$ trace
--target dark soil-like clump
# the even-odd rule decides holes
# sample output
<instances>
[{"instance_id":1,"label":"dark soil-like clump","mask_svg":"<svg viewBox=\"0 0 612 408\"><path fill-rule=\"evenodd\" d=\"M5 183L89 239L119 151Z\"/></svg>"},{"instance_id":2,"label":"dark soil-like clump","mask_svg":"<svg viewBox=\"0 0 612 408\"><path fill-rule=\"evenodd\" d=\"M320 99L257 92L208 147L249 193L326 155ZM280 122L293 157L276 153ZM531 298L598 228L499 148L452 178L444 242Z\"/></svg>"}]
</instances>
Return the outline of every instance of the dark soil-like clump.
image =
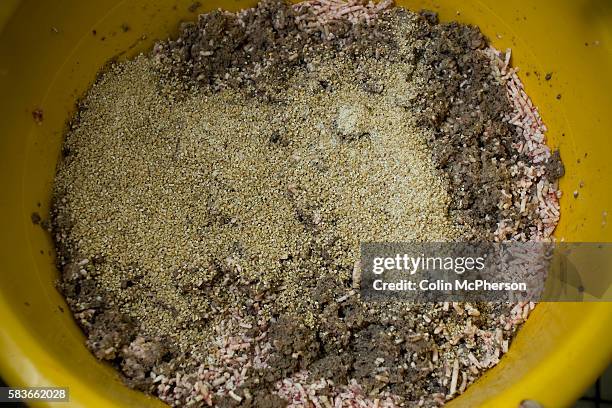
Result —
<instances>
[{"instance_id":1,"label":"dark soil-like clump","mask_svg":"<svg viewBox=\"0 0 612 408\"><path fill-rule=\"evenodd\" d=\"M158 44L154 50L161 72L170 78L177 79L186 86L204 87L213 91L229 87L248 87L255 93L270 98L283 87L283 83L292 75L292 70L302 68L323 52L332 52L355 59L380 58L392 54L392 37L385 34L377 26L377 20L368 25L351 23L347 20L337 20L333 25L326 28L303 30L296 21L315 11L308 8L297 10L288 3L281 0L264 0L255 7L236 14L218 10L199 16L197 23L183 23L178 39Z\"/></svg>"},{"instance_id":2,"label":"dark soil-like clump","mask_svg":"<svg viewBox=\"0 0 612 408\"><path fill-rule=\"evenodd\" d=\"M421 115L420 123L433 131L433 138L429 141L436 164L449 178L453 191L450 211L454 212L459 222L469 225L473 233L465 239L491 241L499 219L509 219L518 226L517 234L524 233L527 239L533 238L529 228L535 215L534 210L523 214L515 207L501 208L502 192L511 192L517 175L512 174L511 167L520 161L532 166L531 160L518 154L515 145L519 137L514 126L504 120L512 111L505 87L497 79L491 68L491 60L479 51L488 47L488 42L477 27L456 23L440 24L434 15L429 14L427 18L423 18L417 31L414 50L415 74L423 77L428 85L414 102ZM545 177L553 183L564 174L564 168L557 150L548 161L545 168Z\"/></svg>"},{"instance_id":3,"label":"dark soil-like clump","mask_svg":"<svg viewBox=\"0 0 612 408\"><path fill-rule=\"evenodd\" d=\"M478 28L455 23L440 24L434 19L423 19L416 36L418 45L414 47L415 75L422 75L429 84L414 102L421 113L421 124L433 130L434 137L429 141L437 165L448 176L454 192L450 209L461 223L469 224L473 233L465 239L491 241L497 224L502 219L522 220L522 227L516 232L525 232L528 239L530 221L515 208L500 208L502 191L511 192L513 176L510 167L517 162L516 142L518 136L513 126L503 119L512 111L504 86L496 81L489 59L480 51L489 45ZM554 181L564 174L557 165L550 164L549 180ZM557 152L556 160L550 162L560 163Z\"/></svg>"},{"instance_id":4,"label":"dark soil-like clump","mask_svg":"<svg viewBox=\"0 0 612 408\"><path fill-rule=\"evenodd\" d=\"M489 60L477 51L487 47L486 40L477 28L454 23L438 24L424 19L416 37L423 42L415 49L416 69L427 81L429 86L423 90L423 96L417 99L417 105L421 113L421 124L432 129L434 137L429 141L437 166L448 175L454 192L450 210L456 212L457 217L469 224L480 234L493 231L498 220L503 218L498 207L502 190L510 191L512 177L508 168L515 150L511 144L517 141L513 126L501 120L512 111L503 85L495 83ZM476 236L476 239L491 239L491 236Z\"/></svg>"}]
</instances>

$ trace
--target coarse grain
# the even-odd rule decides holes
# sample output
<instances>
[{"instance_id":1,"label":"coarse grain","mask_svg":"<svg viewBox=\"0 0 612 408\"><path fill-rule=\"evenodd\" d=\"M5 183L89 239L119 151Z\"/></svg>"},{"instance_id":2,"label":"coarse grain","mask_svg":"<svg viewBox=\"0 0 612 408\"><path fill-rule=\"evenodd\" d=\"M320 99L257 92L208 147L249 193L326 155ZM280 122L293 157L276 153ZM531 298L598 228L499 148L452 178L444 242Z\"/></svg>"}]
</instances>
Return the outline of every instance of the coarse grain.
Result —
<instances>
[{"instance_id":1,"label":"coarse grain","mask_svg":"<svg viewBox=\"0 0 612 408\"><path fill-rule=\"evenodd\" d=\"M118 65L101 77L82 104L78 125L67 137L65 146L72 154L59 171L55 193L62 203L55 217L70 225L70 235L84 238L70 244L72 253L100 260L90 269L94 276L81 288L79 308L94 308L98 305L83 304L83 287L93 285L105 295L105 306L138 323L139 338L156 339L149 344L172 344L171 354L211 355L211 330L226 319L241 302L242 290L220 291L238 286L263 294L268 287L276 292L263 302L256 316L266 320L287 312L311 330L317 326L317 298L308 294L321 279L350 283L360 240L444 240L459 236L445 212L448 201L444 181L434 169L424 137L415 128L410 112L389 103L387 95L370 94L349 78L339 77L342 62L321 64L319 69L294 79L286 95L288 102L282 111L230 90L206 97L197 94L170 105L157 91L154 69L149 59L144 57ZM123 374L147 382L144 372L162 357L162 351L151 362L122 363ZM120 346L100 341L90 343L93 348L104 346L98 355L112 360L121 352L127 362L134 339L123 353ZM390 93L406 90L399 73L387 68L379 73L398 80L386 82ZM218 394L231 396L220 376L209 384ZM321 92L320 77L325 77L335 88L333 93ZM241 316L239 327L258 323L252 316ZM220 279L218 293L206 293L214 279ZM234 155L227 155L226 146L231 146ZM274 141L277 133L286 143ZM220 305L210 304L211 298L219 300ZM173 395L184 395L175 388Z\"/></svg>"}]
</instances>

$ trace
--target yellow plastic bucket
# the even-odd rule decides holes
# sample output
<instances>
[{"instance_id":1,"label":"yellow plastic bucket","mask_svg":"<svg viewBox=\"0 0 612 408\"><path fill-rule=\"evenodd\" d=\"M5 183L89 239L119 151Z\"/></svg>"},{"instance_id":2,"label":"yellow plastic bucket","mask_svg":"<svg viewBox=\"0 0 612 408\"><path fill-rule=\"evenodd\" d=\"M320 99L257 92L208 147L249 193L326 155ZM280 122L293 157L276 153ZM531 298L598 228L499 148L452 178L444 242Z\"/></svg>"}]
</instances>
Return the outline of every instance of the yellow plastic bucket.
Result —
<instances>
[{"instance_id":1,"label":"yellow plastic bucket","mask_svg":"<svg viewBox=\"0 0 612 408\"><path fill-rule=\"evenodd\" d=\"M156 39L163 39L175 32L179 20L196 18L189 10L192 0L55 0L0 1L0 189L0 375L13 386L69 386L71 406L162 406L160 402L126 388L112 369L96 361L84 346L84 338L54 286L55 272L52 245L49 235L30 221L35 211L46 217L56 162L59 156L65 122L73 112L76 100L90 85L101 66L112 57L126 57L148 49ZM567 170L560 186L565 193L562 203L562 219L556 236L571 241L612 241L612 227L606 223L606 211L612 214L612 139L612 74L612 3L606 0L539 1L457 0L424 1L409 0L398 3L412 9L428 8L439 12L443 20L455 19L478 24L500 50L510 47L514 50L514 64L521 68L521 77L550 130L548 134L551 143L560 148ZM540 303L500 363L453 402L453 406L517 407L523 399L533 399L548 407L569 406L612 360L612 303ZM254 4L244 0L207 0L198 12L219 7L235 10ZM31 111L42 108L43 123L34 122ZM548 71L554 74L549 82L544 77ZM571 193L576 189L581 193L576 200Z\"/></svg>"}]
</instances>

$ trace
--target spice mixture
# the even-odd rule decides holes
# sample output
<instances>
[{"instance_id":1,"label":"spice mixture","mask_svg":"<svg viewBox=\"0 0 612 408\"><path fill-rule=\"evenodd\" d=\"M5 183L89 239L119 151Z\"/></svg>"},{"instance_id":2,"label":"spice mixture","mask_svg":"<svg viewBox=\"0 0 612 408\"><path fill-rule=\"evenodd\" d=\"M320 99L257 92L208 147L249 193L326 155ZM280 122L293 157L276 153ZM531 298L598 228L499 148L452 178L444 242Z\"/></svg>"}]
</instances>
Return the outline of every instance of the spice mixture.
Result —
<instances>
[{"instance_id":1,"label":"spice mixture","mask_svg":"<svg viewBox=\"0 0 612 408\"><path fill-rule=\"evenodd\" d=\"M433 13L413 13L390 4L315 0L294 5L268 0L235 14L216 10L182 26L179 38L157 44L152 53L109 65L84 97L68 130L56 178L51 225L62 273L59 284L96 357L113 363L130 386L151 394L174 406L316 407L440 405L462 392L499 359L535 304L409 304L396 301L365 303L358 297L360 241L548 240L559 219L557 180L564 173L560 158L545 146L545 128L510 64L510 55L492 49L477 28L456 23L440 24Z\"/></svg>"}]
</instances>

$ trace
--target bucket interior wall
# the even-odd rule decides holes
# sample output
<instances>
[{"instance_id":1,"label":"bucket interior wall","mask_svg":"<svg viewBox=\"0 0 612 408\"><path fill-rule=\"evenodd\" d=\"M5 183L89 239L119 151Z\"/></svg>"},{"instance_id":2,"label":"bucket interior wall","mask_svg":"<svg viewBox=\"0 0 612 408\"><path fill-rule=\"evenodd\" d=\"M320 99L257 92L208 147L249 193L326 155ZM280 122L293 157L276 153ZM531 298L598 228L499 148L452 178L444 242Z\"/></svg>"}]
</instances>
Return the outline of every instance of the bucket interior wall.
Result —
<instances>
[{"instance_id":1,"label":"bucket interior wall","mask_svg":"<svg viewBox=\"0 0 612 408\"><path fill-rule=\"evenodd\" d=\"M196 18L189 10L192 1L172 0L23 1L5 0L0 5L0 217L0 375L13 386L70 386L71 406L162 406L158 401L126 388L111 368L96 361L84 346L84 337L72 318L68 308L53 286L57 277L52 243L48 234L31 222L31 213L37 212L47 219L53 178L67 119L74 113L75 102L87 89L104 63L114 57L125 58L150 49L154 41L175 34L179 20ZM548 137L552 146L559 148L566 167L566 175L562 180L562 219L555 236L571 241L612 241L612 229L605 216L612 213L611 161L612 97L612 3L606 0L542 1L452 0L428 1L409 0L397 2L416 11L424 7L439 12L443 21L454 19L479 25L498 49L513 48L513 63L521 69L519 74L549 128ZM571 404L612 359L612 303L548 303L538 305L500 364L486 374L463 395L452 402L451 406L516 406L524 399L534 399L551 408ZM250 0L208 0L196 11L201 12L219 7L232 10L254 5ZM43 122L36 125L31 112L39 107L43 112ZM545 80L545 73L553 73L551 81ZM573 190L579 190L578 198L572 197Z\"/></svg>"}]
</instances>

